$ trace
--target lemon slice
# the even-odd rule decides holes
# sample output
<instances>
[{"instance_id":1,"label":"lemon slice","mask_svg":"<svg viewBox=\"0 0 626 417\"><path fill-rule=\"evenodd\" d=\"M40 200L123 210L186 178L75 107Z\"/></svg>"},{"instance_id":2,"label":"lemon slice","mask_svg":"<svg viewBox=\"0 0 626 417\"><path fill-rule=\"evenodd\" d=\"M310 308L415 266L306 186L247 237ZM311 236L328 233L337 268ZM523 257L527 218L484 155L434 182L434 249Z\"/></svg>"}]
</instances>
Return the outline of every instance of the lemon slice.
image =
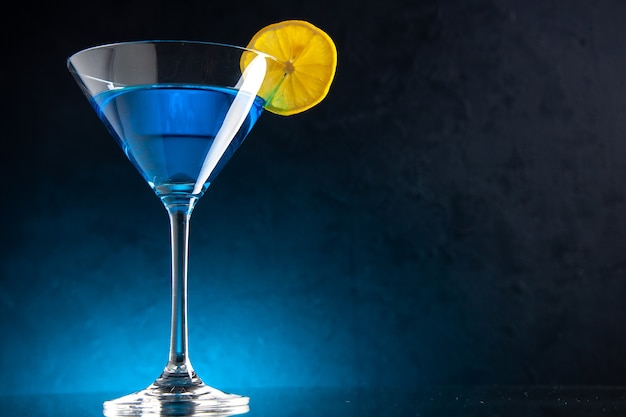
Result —
<instances>
[{"instance_id":1,"label":"lemon slice","mask_svg":"<svg viewBox=\"0 0 626 417\"><path fill-rule=\"evenodd\" d=\"M328 93L335 74L337 62L337 52L335 44L328 34L307 21L299 20L288 20L268 25L258 31L252 38L247 47L270 55L278 59L278 62L272 62L268 68L268 72L258 95L267 100L264 108L273 113L285 116L300 113L313 107L323 100ZM246 67L253 58L252 54L243 54L241 61L242 69Z\"/></svg>"}]
</instances>

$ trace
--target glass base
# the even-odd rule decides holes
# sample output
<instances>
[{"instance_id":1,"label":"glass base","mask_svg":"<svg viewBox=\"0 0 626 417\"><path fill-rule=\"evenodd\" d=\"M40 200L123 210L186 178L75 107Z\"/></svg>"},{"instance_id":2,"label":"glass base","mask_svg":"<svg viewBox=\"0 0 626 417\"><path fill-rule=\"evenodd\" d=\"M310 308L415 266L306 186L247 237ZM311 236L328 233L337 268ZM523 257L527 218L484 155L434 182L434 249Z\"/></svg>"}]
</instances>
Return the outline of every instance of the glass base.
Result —
<instances>
[{"instance_id":1,"label":"glass base","mask_svg":"<svg viewBox=\"0 0 626 417\"><path fill-rule=\"evenodd\" d=\"M194 374L192 379L184 378L177 382L175 378L162 376L145 389L119 398L104 402L103 407L104 415L108 417L121 416L203 416L219 417L241 414L249 412L249 397L224 392L206 385Z\"/></svg>"}]
</instances>

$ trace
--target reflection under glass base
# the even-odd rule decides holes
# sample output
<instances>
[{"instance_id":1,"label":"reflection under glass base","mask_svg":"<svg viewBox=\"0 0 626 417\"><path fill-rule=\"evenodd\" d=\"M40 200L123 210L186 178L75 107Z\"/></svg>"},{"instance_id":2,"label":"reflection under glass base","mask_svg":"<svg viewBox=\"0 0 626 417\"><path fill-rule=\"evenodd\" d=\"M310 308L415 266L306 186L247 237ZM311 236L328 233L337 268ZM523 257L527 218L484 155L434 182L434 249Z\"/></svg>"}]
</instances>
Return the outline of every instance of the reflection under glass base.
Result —
<instances>
[{"instance_id":1,"label":"reflection under glass base","mask_svg":"<svg viewBox=\"0 0 626 417\"><path fill-rule=\"evenodd\" d=\"M103 407L104 415L108 417L117 416L153 416L157 415L174 416L209 416L216 417L236 415L245 413L249 411L249 397L224 392L204 384L194 373L191 377L175 377L163 375L152 384L143 390L112 400L104 402Z\"/></svg>"}]
</instances>

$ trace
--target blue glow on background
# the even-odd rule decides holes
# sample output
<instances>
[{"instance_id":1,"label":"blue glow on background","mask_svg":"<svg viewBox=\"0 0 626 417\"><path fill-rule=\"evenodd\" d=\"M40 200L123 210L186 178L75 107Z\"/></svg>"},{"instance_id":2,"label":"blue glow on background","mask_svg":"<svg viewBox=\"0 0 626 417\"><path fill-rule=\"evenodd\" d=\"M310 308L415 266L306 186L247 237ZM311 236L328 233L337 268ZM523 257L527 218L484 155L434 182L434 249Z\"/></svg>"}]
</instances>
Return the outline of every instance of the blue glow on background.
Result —
<instances>
[{"instance_id":1,"label":"blue glow on background","mask_svg":"<svg viewBox=\"0 0 626 417\"><path fill-rule=\"evenodd\" d=\"M484 219L498 215L475 199L458 196L450 209L419 200L405 206L403 196L391 197L379 183L379 193L365 194L359 180L345 179L338 163L326 177L319 177L315 160L299 163L308 156L277 155L275 164L264 163L278 148L260 139L271 135L274 120L257 129L199 203L192 217L189 283L190 358L203 381L222 389L277 386L378 386L382 385L587 382L617 380L604 366L620 360L609 342L621 336L598 329L588 317L616 317L623 293L616 289L600 299L589 295L572 310L561 286L544 288L545 280L528 281L507 270L513 263L508 247L491 244L495 232L484 229ZM143 388L157 377L166 364L169 332L169 234L165 209L103 131L98 143L111 155L96 174L77 162L74 174L60 181L44 177L25 224L6 227L13 246L5 248L2 261L1 325L6 337L1 345L0 366L4 369L20 368L2 388L17 393L52 392L128 392ZM593 357L570 372L570 345L591 351L595 345L580 345L581 334L609 349L604 358ZM607 330L617 324L604 319Z\"/></svg>"},{"instance_id":2,"label":"blue glow on background","mask_svg":"<svg viewBox=\"0 0 626 417\"><path fill-rule=\"evenodd\" d=\"M197 372L206 383L217 387L324 386L413 384L446 375L448 361L442 357L437 333L458 315L451 309L434 310L435 288L410 285L415 270L407 260L402 261L405 276L388 274L389 258L399 256L375 230L360 226L378 221L370 214L349 206L340 219L333 218L336 202L298 184L261 188L249 180L253 156L260 152L261 143L233 163L199 203L192 217L189 286L190 357ZM83 194L72 197L73 204L32 215L25 226L24 239L5 256L12 261L3 263L4 277L20 277L3 293L4 332L13 335L2 344L1 366L6 369L20 363L28 371L15 373L11 389L15 392L135 391L149 384L159 375L167 360L170 312L169 275L169 231L164 207L130 167L103 167L114 174L93 180L101 186L93 195ZM70 194L65 183L48 192ZM444 338L455 339L455 330L445 330ZM437 264L425 274L439 274ZM47 381L42 385L31 383L33 378ZM116 163L128 163L120 156Z\"/></svg>"}]
</instances>

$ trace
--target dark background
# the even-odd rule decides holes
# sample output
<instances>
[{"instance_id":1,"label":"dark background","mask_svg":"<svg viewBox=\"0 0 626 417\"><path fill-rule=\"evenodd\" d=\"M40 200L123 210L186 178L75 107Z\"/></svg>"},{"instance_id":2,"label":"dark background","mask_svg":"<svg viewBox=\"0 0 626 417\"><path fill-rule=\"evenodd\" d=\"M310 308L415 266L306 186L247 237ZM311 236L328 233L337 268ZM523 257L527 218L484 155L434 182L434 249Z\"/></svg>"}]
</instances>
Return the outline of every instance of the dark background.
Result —
<instances>
[{"instance_id":1,"label":"dark background","mask_svg":"<svg viewBox=\"0 0 626 417\"><path fill-rule=\"evenodd\" d=\"M626 384L626 183L626 3L618 0L518 1L511 0L343 2L334 0L281 2L189 1L128 1L22 3L3 15L2 102L2 241L0 309L2 392L128 391L142 388L158 376L166 362L169 330L169 234L165 210L112 140L65 68L65 58L84 47L117 41L160 38L209 40L244 45L260 27L285 19L306 19L329 32L340 51L337 74L328 98L312 110L289 118L265 113L242 147L196 207L192 221L190 267L190 343L192 363L205 382L220 387L453 384Z\"/></svg>"}]
</instances>

